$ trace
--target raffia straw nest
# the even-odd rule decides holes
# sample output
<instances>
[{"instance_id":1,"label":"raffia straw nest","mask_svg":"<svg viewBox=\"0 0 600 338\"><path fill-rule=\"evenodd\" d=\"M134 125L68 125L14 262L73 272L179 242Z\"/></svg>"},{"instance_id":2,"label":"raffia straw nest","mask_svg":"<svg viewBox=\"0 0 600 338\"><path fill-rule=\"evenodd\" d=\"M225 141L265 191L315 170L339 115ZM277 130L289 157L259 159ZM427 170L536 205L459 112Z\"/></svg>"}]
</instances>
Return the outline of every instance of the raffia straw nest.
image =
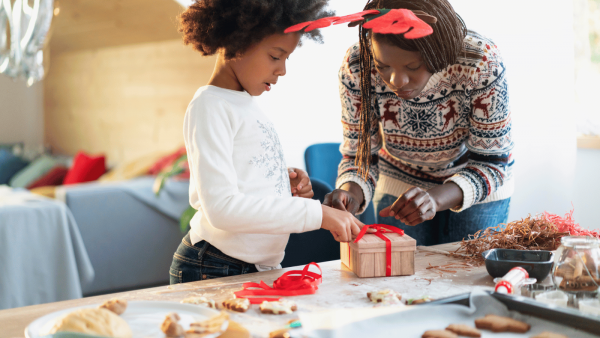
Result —
<instances>
[{"instance_id":1,"label":"raffia straw nest","mask_svg":"<svg viewBox=\"0 0 600 338\"><path fill-rule=\"evenodd\" d=\"M466 254L470 259L481 263L483 260L482 253L487 250L498 248L506 249L529 250L556 250L560 245L560 238L564 236L568 236L570 232L559 232L557 226L550 222L542 215L532 218L530 214L527 218L488 228L477 232L473 235L469 235L467 239L463 239L459 248L456 252Z\"/></svg>"}]
</instances>

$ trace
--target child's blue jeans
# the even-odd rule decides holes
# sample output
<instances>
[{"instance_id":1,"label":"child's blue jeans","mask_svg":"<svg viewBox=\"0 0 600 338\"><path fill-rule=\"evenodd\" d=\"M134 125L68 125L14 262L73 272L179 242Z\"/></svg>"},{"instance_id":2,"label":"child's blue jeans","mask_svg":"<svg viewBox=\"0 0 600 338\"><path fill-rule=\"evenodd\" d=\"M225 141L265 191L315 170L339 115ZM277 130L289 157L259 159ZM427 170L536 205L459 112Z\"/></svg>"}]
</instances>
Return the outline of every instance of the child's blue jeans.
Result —
<instances>
[{"instance_id":1,"label":"child's blue jeans","mask_svg":"<svg viewBox=\"0 0 600 338\"><path fill-rule=\"evenodd\" d=\"M377 223L391 225L403 229L405 233L416 240L418 245L422 245L427 246L452 242L460 241L464 238L466 239L469 234L473 234L479 230L498 225L507 222L510 202L510 198L498 201L474 205L467 209L458 213L448 210L437 213L433 219L414 226L408 226L393 217L383 217L379 216L379 212L383 209L393 204L397 198L391 195L376 192L373 199L374 207L376 211Z\"/></svg>"},{"instance_id":2,"label":"child's blue jeans","mask_svg":"<svg viewBox=\"0 0 600 338\"><path fill-rule=\"evenodd\" d=\"M175 252L173 260L169 271L170 277L170 284L183 283L237 275L249 273L258 272L254 264L248 263L228 256L206 241L201 241L192 246L189 233L189 231Z\"/></svg>"}]
</instances>

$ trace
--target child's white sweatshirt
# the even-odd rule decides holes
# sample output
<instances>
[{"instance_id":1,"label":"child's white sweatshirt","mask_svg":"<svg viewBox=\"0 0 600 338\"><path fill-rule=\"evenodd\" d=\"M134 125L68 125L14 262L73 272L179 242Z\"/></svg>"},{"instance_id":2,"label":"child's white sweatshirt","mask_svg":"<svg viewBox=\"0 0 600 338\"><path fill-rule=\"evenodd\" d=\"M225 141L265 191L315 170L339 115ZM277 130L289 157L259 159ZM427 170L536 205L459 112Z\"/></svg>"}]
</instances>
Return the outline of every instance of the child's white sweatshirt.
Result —
<instances>
[{"instance_id":1,"label":"child's white sweatshirt","mask_svg":"<svg viewBox=\"0 0 600 338\"><path fill-rule=\"evenodd\" d=\"M322 209L319 201L291 196L289 177L278 135L273 126L250 94L211 86L203 86L197 91L187 109L184 121L184 137L190 169L190 204L198 211L191 221L191 234L192 245L204 239L227 255L246 262L264 266L275 267L282 261L290 233L299 233L319 229L322 221Z\"/></svg>"}]
</instances>

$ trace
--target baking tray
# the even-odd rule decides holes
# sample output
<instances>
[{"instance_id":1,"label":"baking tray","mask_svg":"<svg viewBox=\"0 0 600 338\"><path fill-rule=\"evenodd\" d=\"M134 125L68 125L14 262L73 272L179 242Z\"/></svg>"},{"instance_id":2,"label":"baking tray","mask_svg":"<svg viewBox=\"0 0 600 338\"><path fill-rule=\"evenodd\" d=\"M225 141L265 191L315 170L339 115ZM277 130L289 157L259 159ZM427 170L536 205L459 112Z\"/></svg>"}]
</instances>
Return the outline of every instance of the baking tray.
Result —
<instances>
[{"instance_id":1,"label":"baking tray","mask_svg":"<svg viewBox=\"0 0 600 338\"><path fill-rule=\"evenodd\" d=\"M578 310L569 308L553 307L522 296L513 296L486 291L485 292L504 304L510 310L516 311L520 313L551 321L596 335L600 335L600 318L595 318L584 315ZM465 293L420 304L416 306L423 306L447 304L456 304L470 306L470 293Z\"/></svg>"}]
</instances>

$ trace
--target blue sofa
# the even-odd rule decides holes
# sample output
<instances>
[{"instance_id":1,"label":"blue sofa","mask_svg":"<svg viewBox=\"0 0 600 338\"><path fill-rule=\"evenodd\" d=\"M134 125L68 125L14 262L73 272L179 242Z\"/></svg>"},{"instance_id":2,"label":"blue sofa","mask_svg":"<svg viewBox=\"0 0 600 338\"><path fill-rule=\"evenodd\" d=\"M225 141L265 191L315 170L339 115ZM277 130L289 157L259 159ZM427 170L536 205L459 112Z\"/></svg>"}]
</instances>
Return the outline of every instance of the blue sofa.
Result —
<instances>
[{"instance_id":1,"label":"blue sofa","mask_svg":"<svg viewBox=\"0 0 600 338\"><path fill-rule=\"evenodd\" d=\"M99 183L91 183L64 187L64 198L76 221L90 259L95 271L95 277L92 283L83 287L83 295L87 296L168 284L169 280L169 268L173 255L183 236L179 228L178 220L143 198L144 191L151 193L153 178L145 177L140 179L109 184ZM170 182L167 186L167 194L185 191L183 208L187 207L187 182Z\"/></svg>"}]
</instances>

